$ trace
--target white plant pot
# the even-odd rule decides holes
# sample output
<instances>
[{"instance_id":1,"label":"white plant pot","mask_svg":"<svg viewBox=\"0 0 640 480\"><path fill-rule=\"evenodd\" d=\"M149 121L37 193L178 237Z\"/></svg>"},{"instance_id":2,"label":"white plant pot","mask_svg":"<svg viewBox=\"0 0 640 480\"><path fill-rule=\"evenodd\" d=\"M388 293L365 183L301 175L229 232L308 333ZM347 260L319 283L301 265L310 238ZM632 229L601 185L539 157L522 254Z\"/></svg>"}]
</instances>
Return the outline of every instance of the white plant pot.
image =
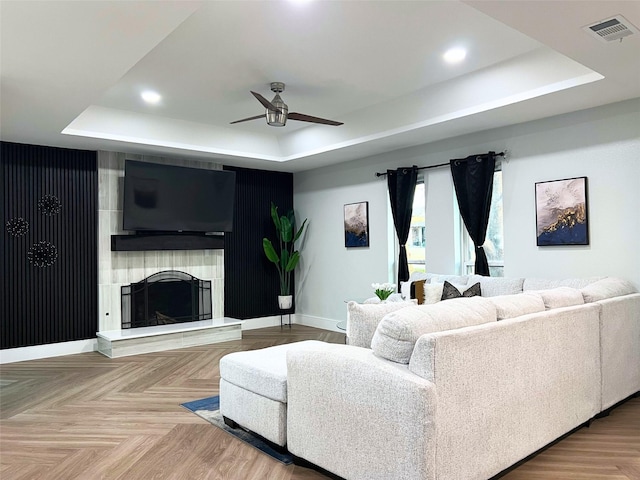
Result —
<instances>
[{"instance_id":1,"label":"white plant pot","mask_svg":"<svg viewBox=\"0 0 640 480\"><path fill-rule=\"evenodd\" d=\"M280 309L286 310L291 308L292 306L292 295L288 295L284 296L280 295L279 297L278 295L278 301Z\"/></svg>"}]
</instances>

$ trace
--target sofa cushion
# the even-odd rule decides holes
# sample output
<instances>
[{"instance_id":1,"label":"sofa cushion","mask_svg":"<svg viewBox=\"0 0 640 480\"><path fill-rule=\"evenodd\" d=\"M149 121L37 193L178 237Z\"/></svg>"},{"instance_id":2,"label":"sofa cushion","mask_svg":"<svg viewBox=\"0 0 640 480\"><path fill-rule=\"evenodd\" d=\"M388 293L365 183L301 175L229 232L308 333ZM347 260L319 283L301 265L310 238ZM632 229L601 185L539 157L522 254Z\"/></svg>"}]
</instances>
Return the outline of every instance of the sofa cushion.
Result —
<instances>
[{"instance_id":1,"label":"sofa cushion","mask_svg":"<svg viewBox=\"0 0 640 480\"><path fill-rule=\"evenodd\" d=\"M611 277L606 277L606 278L599 280L584 287L581 290L585 303L590 303L614 297L637 293L637 289L629 282L622 279Z\"/></svg>"},{"instance_id":2,"label":"sofa cushion","mask_svg":"<svg viewBox=\"0 0 640 480\"><path fill-rule=\"evenodd\" d=\"M551 288L564 287L570 287L580 289L605 277L599 277L570 278L568 279L551 279L529 278L525 278L523 285L523 291L553 289Z\"/></svg>"},{"instance_id":3,"label":"sofa cushion","mask_svg":"<svg viewBox=\"0 0 640 480\"><path fill-rule=\"evenodd\" d=\"M585 304L581 291L571 287L558 287L552 289L536 291L536 293L540 295L544 303L546 310Z\"/></svg>"},{"instance_id":4,"label":"sofa cushion","mask_svg":"<svg viewBox=\"0 0 640 480\"><path fill-rule=\"evenodd\" d=\"M371 342L371 348L377 356L399 363L408 364L416 341L423 334L453 329L496 321L496 310L494 304L482 297L458 298L435 304L412 306L387 314L378 325Z\"/></svg>"},{"instance_id":5,"label":"sofa cushion","mask_svg":"<svg viewBox=\"0 0 640 480\"><path fill-rule=\"evenodd\" d=\"M494 277L489 277L473 274L469 279L469 284L480 282L483 297L491 297L501 295L506 295L522 293L523 289L524 278Z\"/></svg>"},{"instance_id":6,"label":"sofa cushion","mask_svg":"<svg viewBox=\"0 0 640 480\"><path fill-rule=\"evenodd\" d=\"M410 301L381 303L373 304L360 304L354 301L348 302L347 307L348 314L347 331L348 344L366 348L371 348L371 340L378 325L384 316L391 312L410 306L416 306L416 299Z\"/></svg>"},{"instance_id":7,"label":"sofa cushion","mask_svg":"<svg viewBox=\"0 0 640 480\"><path fill-rule=\"evenodd\" d=\"M468 288L460 288L455 286L446 280L443 285L443 289L442 293L441 300L447 300L455 298L481 296L481 289L480 284L481 283L477 282Z\"/></svg>"},{"instance_id":8,"label":"sofa cushion","mask_svg":"<svg viewBox=\"0 0 640 480\"><path fill-rule=\"evenodd\" d=\"M502 320L510 318L515 318L523 315L545 311L545 305L542 298L538 293L523 293L512 295L501 295L488 298L496 308L497 320Z\"/></svg>"},{"instance_id":9,"label":"sofa cushion","mask_svg":"<svg viewBox=\"0 0 640 480\"><path fill-rule=\"evenodd\" d=\"M444 280L454 284L463 285L468 285L470 276L466 275L451 275L435 274L431 274L430 279L430 283L444 283Z\"/></svg>"},{"instance_id":10,"label":"sofa cushion","mask_svg":"<svg viewBox=\"0 0 640 480\"><path fill-rule=\"evenodd\" d=\"M235 352L226 355L221 358L219 364L220 377L231 384L275 401L287 403L287 378L286 355L290 350L324 349L327 344L320 341L309 340L274 346L255 350Z\"/></svg>"}]
</instances>

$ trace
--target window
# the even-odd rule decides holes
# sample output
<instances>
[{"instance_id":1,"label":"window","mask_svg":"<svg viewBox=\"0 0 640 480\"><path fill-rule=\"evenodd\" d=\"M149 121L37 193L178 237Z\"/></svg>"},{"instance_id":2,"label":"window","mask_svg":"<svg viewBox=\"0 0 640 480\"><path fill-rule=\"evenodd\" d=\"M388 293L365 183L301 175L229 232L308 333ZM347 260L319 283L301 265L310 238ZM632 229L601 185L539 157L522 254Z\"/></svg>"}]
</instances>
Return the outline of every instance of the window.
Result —
<instances>
[{"instance_id":1,"label":"window","mask_svg":"<svg viewBox=\"0 0 640 480\"><path fill-rule=\"evenodd\" d=\"M488 260L490 273L491 277L500 277L504 276L503 213L502 176L502 171L499 170L494 173L491 208L484 248ZM462 264L463 274L474 274L475 252L473 243L467 232L461 217L460 217L462 236Z\"/></svg>"},{"instance_id":2,"label":"window","mask_svg":"<svg viewBox=\"0 0 640 480\"><path fill-rule=\"evenodd\" d=\"M409 270L410 273L417 272L425 272L425 255L426 251L425 236L425 187L423 178L419 178L416 185L413 203L413 208L410 231L408 241L406 246Z\"/></svg>"}]
</instances>

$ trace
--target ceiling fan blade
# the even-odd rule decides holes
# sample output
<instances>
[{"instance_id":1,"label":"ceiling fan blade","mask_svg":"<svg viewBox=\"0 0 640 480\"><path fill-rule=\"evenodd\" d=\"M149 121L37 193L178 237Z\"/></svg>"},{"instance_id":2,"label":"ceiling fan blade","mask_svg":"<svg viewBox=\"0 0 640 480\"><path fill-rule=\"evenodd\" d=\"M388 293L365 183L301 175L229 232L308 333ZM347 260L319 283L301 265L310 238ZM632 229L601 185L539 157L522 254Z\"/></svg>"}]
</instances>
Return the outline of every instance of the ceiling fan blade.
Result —
<instances>
[{"instance_id":1,"label":"ceiling fan blade","mask_svg":"<svg viewBox=\"0 0 640 480\"><path fill-rule=\"evenodd\" d=\"M250 91L254 96L266 109L274 111L279 111L279 109L268 100L260 94L252 91Z\"/></svg>"},{"instance_id":2,"label":"ceiling fan blade","mask_svg":"<svg viewBox=\"0 0 640 480\"><path fill-rule=\"evenodd\" d=\"M267 117L266 116L266 114L261 114L263 115L260 115L243 119L231 122L230 123L230 124L234 124L243 122L258 119Z\"/></svg>"},{"instance_id":3,"label":"ceiling fan blade","mask_svg":"<svg viewBox=\"0 0 640 480\"><path fill-rule=\"evenodd\" d=\"M304 114L292 112L293 113L288 113L288 119L291 120L303 121L306 122L322 124L334 126L340 126L344 123L325 119Z\"/></svg>"}]
</instances>

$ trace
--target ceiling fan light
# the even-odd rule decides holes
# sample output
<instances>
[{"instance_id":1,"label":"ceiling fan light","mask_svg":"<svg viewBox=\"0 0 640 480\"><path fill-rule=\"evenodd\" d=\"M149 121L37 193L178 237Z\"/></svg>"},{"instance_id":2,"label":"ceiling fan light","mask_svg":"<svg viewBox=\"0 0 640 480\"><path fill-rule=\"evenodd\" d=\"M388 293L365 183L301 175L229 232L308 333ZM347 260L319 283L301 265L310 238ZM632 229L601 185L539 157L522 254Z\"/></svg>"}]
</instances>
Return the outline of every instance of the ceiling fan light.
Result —
<instances>
[{"instance_id":1,"label":"ceiling fan light","mask_svg":"<svg viewBox=\"0 0 640 480\"><path fill-rule=\"evenodd\" d=\"M277 93L274 99L270 102L279 109L276 111L270 109L266 109L266 120L268 125L280 127L285 126L287 121L288 107L282 100Z\"/></svg>"}]
</instances>

